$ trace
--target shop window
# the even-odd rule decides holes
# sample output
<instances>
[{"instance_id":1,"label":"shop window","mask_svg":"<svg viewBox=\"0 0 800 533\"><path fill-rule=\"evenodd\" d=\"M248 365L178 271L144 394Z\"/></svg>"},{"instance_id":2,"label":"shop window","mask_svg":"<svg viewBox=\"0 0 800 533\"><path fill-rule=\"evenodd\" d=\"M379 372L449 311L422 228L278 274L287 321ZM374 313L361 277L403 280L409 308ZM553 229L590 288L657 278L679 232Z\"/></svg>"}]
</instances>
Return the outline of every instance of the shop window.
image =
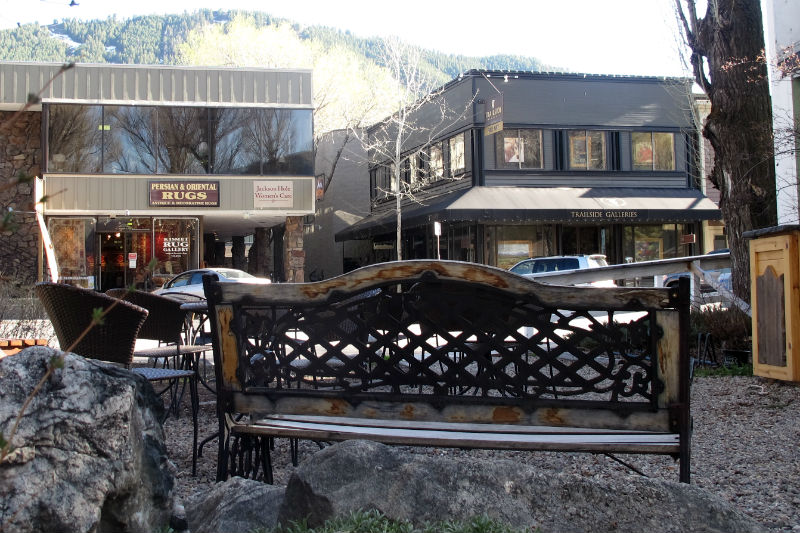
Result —
<instances>
[{"instance_id":1,"label":"shop window","mask_svg":"<svg viewBox=\"0 0 800 533\"><path fill-rule=\"evenodd\" d=\"M631 135L633 159L633 169L643 171L663 171L676 170L675 157L674 134L661 132L633 132Z\"/></svg>"},{"instance_id":2,"label":"shop window","mask_svg":"<svg viewBox=\"0 0 800 533\"><path fill-rule=\"evenodd\" d=\"M158 286L175 275L184 271L199 268L199 253L197 244L198 220L194 218L183 219L175 218L155 218L153 222L154 250L157 263L152 277Z\"/></svg>"},{"instance_id":3,"label":"shop window","mask_svg":"<svg viewBox=\"0 0 800 533\"><path fill-rule=\"evenodd\" d=\"M683 224L668 223L659 225L638 225L626 227L623 239L623 248L626 262L636 262L686 256L692 250L681 244L681 237L689 232L689 226Z\"/></svg>"},{"instance_id":4,"label":"shop window","mask_svg":"<svg viewBox=\"0 0 800 533\"><path fill-rule=\"evenodd\" d=\"M498 168L539 169L543 167L542 158L542 130L536 129L509 129L495 134L495 143L496 159Z\"/></svg>"},{"instance_id":5,"label":"shop window","mask_svg":"<svg viewBox=\"0 0 800 533\"><path fill-rule=\"evenodd\" d=\"M464 134L462 133L450 138L448 141L449 151L449 175L452 177L464 173L465 169L465 147Z\"/></svg>"},{"instance_id":6,"label":"shop window","mask_svg":"<svg viewBox=\"0 0 800 533\"><path fill-rule=\"evenodd\" d=\"M568 147L569 155L568 157L569 169L576 170L604 170L608 169L606 142L606 132L598 131L577 130L568 132Z\"/></svg>"},{"instance_id":7,"label":"shop window","mask_svg":"<svg viewBox=\"0 0 800 533\"><path fill-rule=\"evenodd\" d=\"M520 261L532 257L549 256L557 254L555 225L528 225L510 226L488 226L486 233L486 264L506 269L510 268Z\"/></svg>"},{"instance_id":8,"label":"shop window","mask_svg":"<svg viewBox=\"0 0 800 533\"><path fill-rule=\"evenodd\" d=\"M65 283L91 289L96 288L95 277L95 218L50 218L48 222L48 229L53 245L54 252L59 271L59 280Z\"/></svg>"}]
</instances>

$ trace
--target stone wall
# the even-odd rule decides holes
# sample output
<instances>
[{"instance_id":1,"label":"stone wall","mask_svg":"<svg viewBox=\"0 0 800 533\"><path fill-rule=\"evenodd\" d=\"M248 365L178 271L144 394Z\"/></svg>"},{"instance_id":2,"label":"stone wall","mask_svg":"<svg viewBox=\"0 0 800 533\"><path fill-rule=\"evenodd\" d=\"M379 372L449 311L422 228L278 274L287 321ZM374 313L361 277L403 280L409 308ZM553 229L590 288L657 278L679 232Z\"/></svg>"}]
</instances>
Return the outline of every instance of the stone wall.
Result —
<instances>
[{"instance_id":1,"label":"stone wall","mask_svg":"<svg viewBox=\"0 0 800 533\"><path fill-rule=\"evenodd\" d=\"M284 239L285 277L287 282L305 282L305 252L303 246L303 217L297 216L289 216L286 220Z\"/></svg>"},{"instance_id":2,"label":"stone wall","mask_svg":"<svg viewBox=\"0 0 800 533\"><path fill-rule=\"evenodd\" d=\"M0 275L26 283L37 281L39 244L39 232L35 217L32 213L34 206L33 180L23 183L15 183L19 177L32 178L41 175L41 112L24 112L17 115L11 112L0 112L0 217L4 217L11 210L10 224L0 232Z\"/></svg>"}]
</instances>

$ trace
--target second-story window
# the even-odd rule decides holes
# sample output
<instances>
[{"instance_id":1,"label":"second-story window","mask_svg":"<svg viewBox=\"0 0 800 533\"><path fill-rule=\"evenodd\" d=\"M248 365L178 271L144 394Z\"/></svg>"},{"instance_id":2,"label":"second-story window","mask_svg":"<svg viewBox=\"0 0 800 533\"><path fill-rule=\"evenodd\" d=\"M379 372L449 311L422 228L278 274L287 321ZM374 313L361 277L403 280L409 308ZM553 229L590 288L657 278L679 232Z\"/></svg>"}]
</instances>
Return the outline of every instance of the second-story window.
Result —
<instances>
[{"instance_id":1,"label":"second-story window","mask_svg":"<svg viewBox=\"0 0 800 533\"><path fill-rule=\"evenodd\" d=\"M509 129L495 134L495 143L496 159L498 168L533 169L539 169L543 167L542 158L542 130L536 129Z\"/></svg>"},{"instance_id":2,"label":"second-story window","mask_svg":"<svg viewBox=\"0 0 800 533\"><path fill-rule=\"evenodd\" d=\"M598 131L578 130L568 131L569 169L574 170L604 170L608 169L606 142L606 132Z\"/></svg>"},{"instance_id":3,"label":"second-story window","mask_svg":"<svg viewBox=\"0 0 800 533\"><path fill-rule=\"evenodd\" d=\"M663 132L632 132L631 137L632 145L633 169L645 171L676 170L675 157L674 134Z\"/></svg>"},{"instance_id":4,"label":"second-story window","mask_svg":"<svg viewBox=\"0 0 800 533\"><path fill-rule=\"evenodd\" d=\"M428 173L428 179L431 181L436 181L444 177L444 169L442 149L440 143L431 145L430 150Z\"/></svg>"},{"instance_id":5,"label":"second-story window","mask_svg":"<svg viewBox=\"0 0 800 533\"><path fill-rule=\"evenodd\" d=\"M464 134L462 133L448 139L449 151L449 159L450 163L449 168L449 175L452 177L461 174L465 171L465 149Z\"/></svg>"}]
</instances>

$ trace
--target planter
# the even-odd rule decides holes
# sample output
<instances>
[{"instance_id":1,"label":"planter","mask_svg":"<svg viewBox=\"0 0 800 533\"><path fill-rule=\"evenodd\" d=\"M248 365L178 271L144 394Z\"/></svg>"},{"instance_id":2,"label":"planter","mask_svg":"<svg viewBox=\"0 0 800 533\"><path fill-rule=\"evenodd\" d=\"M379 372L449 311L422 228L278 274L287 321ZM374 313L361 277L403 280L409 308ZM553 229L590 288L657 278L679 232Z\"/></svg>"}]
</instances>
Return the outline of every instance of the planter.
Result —
<instances>
[{"instance_id":1,"label":"planter","mask_svg":"<svg viewBox=\"0 0 800 533\"><path fill-rule=\"evenodd\" d=\"M4 357L8 355L12 355L30 346L48 346L48 339L0 339L0 358Z\"/></svg>"}]
</instances>

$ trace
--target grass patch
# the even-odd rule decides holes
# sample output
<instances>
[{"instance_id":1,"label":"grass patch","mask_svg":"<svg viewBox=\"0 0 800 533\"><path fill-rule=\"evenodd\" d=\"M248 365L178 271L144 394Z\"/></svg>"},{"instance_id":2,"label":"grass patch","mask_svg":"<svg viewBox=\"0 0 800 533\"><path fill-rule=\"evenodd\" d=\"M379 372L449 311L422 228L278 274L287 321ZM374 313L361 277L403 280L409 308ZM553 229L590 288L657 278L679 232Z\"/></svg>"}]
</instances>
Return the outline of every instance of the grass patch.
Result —
<instances>
[{"instance_id":1,"label":"grass patch","mask_svg":"<svg viewBox=\"0 0 800 533\"><path fill-rule=\"evenodd\" d=\"M753 376L753 367L749 364L744 365L734 365L710 367L698 367L694 369L694 377L717 377L740 376Z\"/></svg>"},{"instance_id":2,"label":"grass patch","mask_svg":"<svg viewBox=\"0 0 800 533\"><path fill-rule=\"evenodd\" d=\"M503 523L485 516L479 516L464 520L453 520L415 525L408 521L400 521L389 519L375 509L367 511L355 511L346 516L329 520L319 528L309 528L305 522L293 522L286 526L279 526L274 529L256 529L251 533L529 533L539 530L515 529Z\"/></svg>"}]
</instances>

